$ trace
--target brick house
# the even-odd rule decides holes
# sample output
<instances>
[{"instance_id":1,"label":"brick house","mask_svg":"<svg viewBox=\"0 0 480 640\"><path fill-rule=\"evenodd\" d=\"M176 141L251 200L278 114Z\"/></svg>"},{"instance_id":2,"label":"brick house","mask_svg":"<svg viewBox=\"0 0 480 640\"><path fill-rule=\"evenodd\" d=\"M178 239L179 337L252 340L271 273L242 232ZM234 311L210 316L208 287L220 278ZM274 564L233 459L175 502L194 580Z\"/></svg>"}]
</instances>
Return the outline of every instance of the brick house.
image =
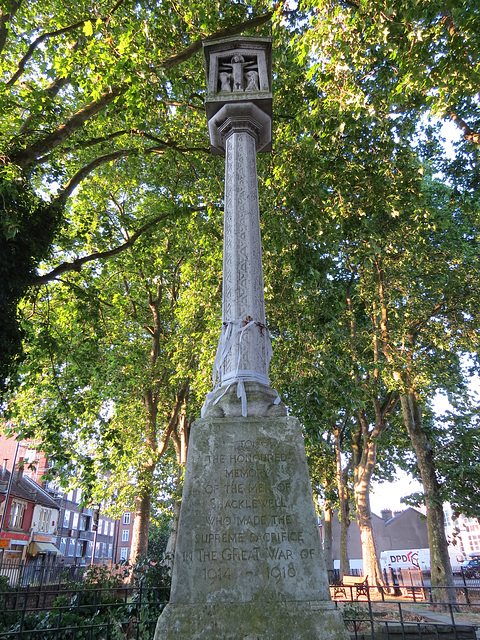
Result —
<instances>
[{"instance_id":1,"label":"brick house","mask_svg":"<svg viewBox=\"0 0 480 640\"><path fill-rule=\"evenodd\" d=\"M94 564L110 564L130 557L131 527L129 513L116 520L103 514L103 505L99 505L97 510L81 506L82 491L78 488L66 492L60 491L53 483L44 481L43 476L48 468L48 460L39 447L38 441L30 440L17 441L0 433L0 454L6 479L9 475L8 469L19 459L23 464L23 472L22 491L31 490L35 484L37 503L23 493L17 511L23 507L22 522L22 531L16 529L8 532L11 540L16 539L16 543L8 543L11 558L42 560L42 554L51 553L61 557L65 565L77 564L82 565L91 563L94 548ZM45 531L48 507L53 510L53 504L57 510L57 516L51 519L49 530ZM0 517L7 484L0 479ZM6 537L6 525L8 513L0 533L0 539ZM21 521L18 514L16 522Z\"/></svg>"},{"instance_id":2,"label":"brick house","mask_svg":"<svg viewBox=\"0 0 480 640\"><path fill-rule=\"evenodd\" d=\"M13 473L8 471L5 465L1 468L0 477L0 545L2 549L2 560L19 561L36 559L36 561L53 561L59 552L55 544L57 527L60 510L58 503L36 482L23 474L23 461L21 458Z\"/></svg>"}]
</instances>

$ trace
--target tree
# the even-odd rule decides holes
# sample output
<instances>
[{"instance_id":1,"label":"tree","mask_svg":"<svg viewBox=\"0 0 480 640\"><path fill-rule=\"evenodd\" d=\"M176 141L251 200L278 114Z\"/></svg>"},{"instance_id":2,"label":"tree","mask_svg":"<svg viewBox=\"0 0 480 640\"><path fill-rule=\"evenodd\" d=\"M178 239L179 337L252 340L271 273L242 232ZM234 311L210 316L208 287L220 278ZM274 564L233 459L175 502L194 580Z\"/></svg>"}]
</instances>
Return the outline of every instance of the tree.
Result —
<instances>
[{"instance_id":1,"label":"tree","mask_svg":"<svg viewBox=\"0 0 480 640\"><path fill-rule=\"evenodd\" d=\"M22 381L10 404L10 412L21 426L22 436L41 436L60 473L72 472L81 477L86 499L97 501L107 499L119 509L133 500L135 515L132 556L146 552L151 497L161 493L159 483L173 471L169 464L162 474L159 466L170 445L181 437L182 422L198 411L199 401L190 389L193 384L199 394L208 383L209 370L199 366L202 350L212 348L214 324L212 315L219 303L217 272L219 260L215 213L210 221L204 212L194 221L180 215L175 226L163 225L157 231L114 259L82 269L39 291L23 308L29 337L26 367L21 369ZM110 212L111 232L121 234L120 217L128 208L129 200L124 199L115 216L113 205ZM210 302L199 303L192 293L197 287L206 292L211 289ZM84 224L83 217L78 217L77 224ZM206 256L198 251L203 245Z\"/></svg>"},{"instance_id":2,"label":"tree","mask_svg":"<svg viewBox=\"0 0 480 640\"><path fill-rule=\"evenodd\" d=\"M13 0L0 11L0 76L4 86L0 104L4 117L0 126L2 217L1 229L3 290L0 300L4 317L1 380L14 382L15 363L21 355L21 334L14 310L36 277L35 271L40 261L50 257L55 236L69 223L69 203L79 186L86 182L92 184L102 167L118 182L134 171L148 172L148 166L162 158L174 156L181 165L190 151L207 152L204 133L197 125L203 118L202 98L198 93L203 70L199 53L205 38L236 34L263 24L272 17L261 4L245 6L221 3L213 9L203 3L164 3L161 13L147 0L138 3L125 0L95 5L85 1L55 0L35 8L29 3ZM62 269L80 269L85 262L99 257L82 254L72 261L65 260ZM140 216L136 221L136 234L148 230L153 221ZM119 246L109 246L106 252L120 250Z\"/></svg>"},{"instance_id":3,"label":"tree","mask_svg":"<svg viewBox=\"0 0 480 640\"><path fill-rule=\"evenodd\" d=\"M206 367L196 368L209 357L202 353L204 336L210 336L212 325L206 306L195 297L200 287L214 305L218 298L218 232L206 229L217 218L220 180L203 189L214 173L210 164L203 107L203 65L200 53L204 39L241 33L265 24L272 16L263 5L164 3L161 13L155 3L123 0L101 6L66 0L53 0L39 9L17 1L0 12L1 69L4 86L1 102L5 118L0 129L2 152L2 269L7 284L0 297L6 322L0 377L13 388L18 380L19 392L8 399L10 415L21 421L23 432L41 435L59 473L79 475L90 498L114 496L119 505L135 498L134 556L146 550L151 495L160 481L159 462L171 443L187 445L188 425L207 384ZM15 375L22 337L26 360L18 379Z\"/></svg>"},{"instance_id":4,"label":"tree","mask_svg":"<svg viewBox=\"0 0 480 640\"><path fill-rule=\"evenodd\" d=\"M71 440L64 450L82 460L92 479L100 468L128 470L133 459L146 473L138 488L144 508L160 450L171 437L182 459L180 423L188 424L206 390L212 351L204 348L203 336L213 334L213 307L218 295L218 228L222 179L207 152L202 100L203 71L199 53L202 39L260 27L273 17L263 4L166 4L161 17L150 2L119 2L106 9L52 0L35 22L32 9L12 0L8 13L0 13L0 43L5 52L3 105L9 116L0 128L4 157L4 242L12 257L23 251L19 281L2 295L9 316L21 298L27 357L21 393L37 391L42 411L31 401L24 403L62 460L60 415L68 416ZM426 435L418 418L436 386L452 390L459 387L458 350L477 351L476 266L478 215L477 75L479 11L449 5L440 13L436 4L405 1L393 9L382 2L326 2L319 0L291 9L279 6L274 18L275 54L274 154L258 160L264 245L267 314L276 344L271 378L302 422L314 445L330 442L344 419L356 418L355 451L358 507L367 502L378 444L400 394L406 423ZM461 124L465 137L452 162L446 161L436 126L426 119L433 114ZM87 436L107 443L113 459L72 446L83 427ZM24 242L33 216L45 232L34 247ZM8 366L19 349L14 320L6 360ZM128 449L123 459L124 425L132 425ZM134 430L147 415L143 439L140 446ZM318 467L319 487L330 472ZM11 259L2 267L7 274L16 261ZM369 511L356 513L368 523ZM21 202L19 185L28 187Z\"/></svg>"},{"instance_id":5,"label":"tree","mask_svg":"<svg viewBox=\"0 0 480 640\"><path fill-rule=\"evenodd\" d=\"M388 390L400 394L404 420L412 440L426 490L435 584L450 584L436 471L427 438L421 424L421 406L431 396L434 385L451 387L462 383L458 375L443 377L443 372L458 373L455 362L459 348L477 352L478 317L471 306L476 285L470 280L475 269L472 248L478 222L478 210L471 200L476 188L478 136L475 131L478 112L476 78L479 42L475 26L480 18L478 10L468 14L465 7L449 3L440 11L436 3L403 3L393 8L382 2L367 3L359 2L334 3L314 2L303 5L311 10L309 31L298 35L296 46L301 58L306 58L314 48L317 57L309 75L318 85L318 98L308 106L311 123L316 114L322 114L322 131L316 134L314 125L309 128L319 147L328 135L337 141L339 152L331 164L335 177L331 189L338 196L338 222L344 234L343 255L353 264L357 291L368 315L379 358L378 364L365 369L369 375L378 371ZM451 119L463 130L464 138L458 160L450 165L442 159L436 129L424 119L433 115ZM435 171L443 171L457 186L430 181ZM470 159L470 176L459 168L461 155ZM462 330L470 336L468 347L460 336Z\"/></svg>"}]
</instances>

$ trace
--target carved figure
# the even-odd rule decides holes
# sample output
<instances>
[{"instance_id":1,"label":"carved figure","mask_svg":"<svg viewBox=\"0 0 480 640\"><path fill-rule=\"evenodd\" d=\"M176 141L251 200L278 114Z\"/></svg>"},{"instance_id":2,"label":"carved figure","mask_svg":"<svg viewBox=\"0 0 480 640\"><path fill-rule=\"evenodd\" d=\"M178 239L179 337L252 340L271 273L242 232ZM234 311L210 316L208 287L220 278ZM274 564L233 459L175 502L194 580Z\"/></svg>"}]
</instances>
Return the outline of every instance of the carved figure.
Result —
<instances>
[{"instance_id":1,"label":"carved figure","mask_svg":"<svg viewBox=\"0 0 480 640\"><path fill-rule=\"evenodd\" d=\"M244 91L244 82L243 71L245 63L244 57L238 54L237 54L232 57L231 63L232 67L233 83L233 91Z\"/></svg>"},{"instance_id":2,"label":"carved figure","mask_svg":"<svg viewBox=\"0 0 480 640\"><path fill-rule=\"evenodd\" d=\"M226 72L220 72L219 76L220 80L220 91L230 92L232 91L231 86L231 80L232 76L230 73Z\"/></svg>"},{"instance_id":3,"label":"carved figure","mask_svg":"<svg viewBox=\"0 0 480 640\"><path fill-rule=\"evenodd\" d=\"M258 91L259 89L259 75L257 71L253 70L246 72L246 76L247 84L245 91Z\"/></svg>"}]
</instances>

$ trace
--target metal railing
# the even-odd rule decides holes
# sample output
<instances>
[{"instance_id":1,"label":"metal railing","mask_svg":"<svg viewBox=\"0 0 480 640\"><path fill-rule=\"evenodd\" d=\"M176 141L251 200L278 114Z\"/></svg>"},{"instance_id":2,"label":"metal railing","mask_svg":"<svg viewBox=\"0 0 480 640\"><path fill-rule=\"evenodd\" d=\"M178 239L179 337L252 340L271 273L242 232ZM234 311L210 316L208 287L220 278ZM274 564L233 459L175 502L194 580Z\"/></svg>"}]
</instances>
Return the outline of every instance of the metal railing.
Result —
<instances>
[{"instance_id":1,"label":"metal railing","mask_svg":"<svg viewBox=\"0 0 480 640\"><path fill-rule=\"evenodd\" d=\"M53 584L18 586L0 593L0 640L152 640L158 618L169 597L168 586L153 587L124 585L108 588L90 584L75 585L58 582ZM357 584L334 584L330 588L337 607L341 609L348 630L354 640L476 640L476 618L480 626L480 585L475 587L459 584L455 589L456 602L451 602L446 588L432 588L429 584L401 585L400 593L390 585L383 587L372 586L360 579Z\"/></svg>"},{"instance_id":2,"label":"metal railing","mask_svg":"<svg viewBox=\"0 0 480 640\"><path fill-rule=\"evenodd\" d=\"M141 584L135 588L128 585L116 588L90 588L75 589L62 585L50 590L27 587L0 593L0 640L152 640L159 615L169 598L169 589L163 586L146 588Z\"/></svg>"},{"instance_id":3,"label":"metal railing","mask_svg":"<svg viewBox=\"0 0 480 640\"><path fill-rule=\"evenodd\" d=\"M381 586L372 586L362 583L361 587L336 581L338 582L329 588L337 607L341 608L347 628L355 639L390 640L477 640L477 630L480 626L480 586L459 585L454 587L454 594L450 587L433 587L429 584L401 584Z\"/></svg>"},{"instance_id":4,"label":"metal railing","mask_svg":"<svg viewBox=\"0 0 480 640\"><path fill-rule=\"evenodd\" d=\"M21 586L34 585L41 586L67 580L74 581L81 581L86 568L78 565L66 565L61 562L45 565L23 562L5 561L0 563L0 585L3 577L5 582L10 586Z\"/></svg>"}]
</instances>

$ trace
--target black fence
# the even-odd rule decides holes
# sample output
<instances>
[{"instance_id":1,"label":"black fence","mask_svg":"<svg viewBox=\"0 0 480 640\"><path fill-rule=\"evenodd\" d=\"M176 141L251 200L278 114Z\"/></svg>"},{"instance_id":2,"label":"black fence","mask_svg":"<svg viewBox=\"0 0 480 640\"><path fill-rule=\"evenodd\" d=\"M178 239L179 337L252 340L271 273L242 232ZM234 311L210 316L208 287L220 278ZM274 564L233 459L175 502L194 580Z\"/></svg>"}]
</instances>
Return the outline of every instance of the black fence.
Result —
<instances>
[{"instance_id":1,"label":"black fence","mask_svg":"<svg viewBox=\"0 0 480 640\"><path fill-rule=\"evenodd\" d=\"M33 586L33 585L40 586L62 582L71 581L82 581L86 566L72 565L67 565L60 561L45 565L38 564L34 562L20 562L5 561L0 563L0 583L5 583L9 586L19 586L24 587L28 585Z\"/></svg>"},{"instance_id":2,"label":"black fence","mask_svg":"<svg viewBox=\"0 0 480 640\"><path fill-rule=\"evenodd\" d=\"M55 588L46 586L42 588L29 586L0 593L0 640L149 640L153 638L157 620L169 597L169 589L165 587L146 587L141 584L135 588L128 586L112 588L85 588L77 589L59 584Z\"/></svg>"},{"instance_id":3,"label":"black fence","mask_svg":"<svg viewBox=\"0 0 480 640\"><path fill-rule=\"evenodd\" d=\"M342 611L347 628L356 640L477 640L477 629L480 629L480 587L460 586L451 588L414 584L407 584L407 579L401 585L369 586L367 581L353 576L345 576L343 581L330 586L331 597ZM402 581L398 575L398 582Z\"/></svg>"},{"instance_id":4,"label":"black fence","mask_svg":"<svg viewBox=\"0 0 480 640\"><path fill-rule=\"evenodd\" d=\"M413 612L399 602L397 612L385 612L379 611L372 605L369 611L361 612L357 609L353 614L348 610L344 612L344 619L347 629L355 640L468 640L476 640L476 625L467 622L453 621L440 622L431 618L430 612Z\"/></svg>"},{"instance_id":5,"label":"black fence","mask_svg":"<svg viewBox=\"0 0 480 640\"><path fill-rule=\"evenodd\" d=\"M140 582L138 586L122 585L106 588L88 582L83 584L62 583L11 587L0 593L0 640L152 640L158 618L169 598L168 586L149 587ZM343 581L330 586L331 595L343 615L346 626L353 640L476 640L476 629L480 624L480 588L461 585L452 589L436 588L423 584L403 585L397 590L398 585L371 586L360 576L346 576Z\"/></svg>"},{"instance_id":6,"label":"black fence","mask_svg":"<svg viewBox=\"0 0 480 640\"><path fill-rule=\"evenodd\" d=\"M405 575L412 575L416 574L421 576L422 584L430 586L430 573L424 571L408 569L389 569L383 571L383 576L385 583L390 585L401 584ZM474 573L462 570L454 574L454 582L456 587L475 588L480 588L480 573ZM328 570L329 584L336 584L341 582L340 569ZM350 575L360 577L363 575L362 571L357 569L350 570Z\"/></svg>"}]
</instances>

